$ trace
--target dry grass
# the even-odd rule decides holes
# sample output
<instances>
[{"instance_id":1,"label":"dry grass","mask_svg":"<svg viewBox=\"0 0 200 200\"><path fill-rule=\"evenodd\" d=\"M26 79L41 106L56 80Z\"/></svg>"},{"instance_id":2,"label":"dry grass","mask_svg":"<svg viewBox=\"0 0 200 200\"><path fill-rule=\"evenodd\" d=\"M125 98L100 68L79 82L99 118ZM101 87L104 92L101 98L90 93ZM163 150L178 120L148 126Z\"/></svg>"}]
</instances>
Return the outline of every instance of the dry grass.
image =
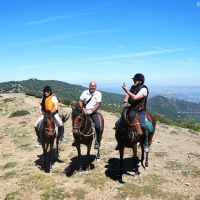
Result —
<instances>
[{"instance_id":1,"label":"dry grass","mask_svg":"<svg viewBox=\"0 0 200 200\"><path fill-rule=\"evenodd\" d=\"M43 161L41 148L34 148L36 137L34 131L33 126L39 115L37 108L39 99L21 94L1 94L0 99L0 114L1 118L0 127L0 179L2 187L0 187L0 199L14 199L18 200L31 199L40 199L44 200L49 199L106 199L110 200L119 199L139 199L143 200L160 199L183 199L196 200L200 199L200 191L196 189L200 187L200 156L199 152L200 138L199 134L187 130L158 123L149 156L149 171L145 171L142 167L139 167L140 176L135 180L133 176L134 172L133 168L132 149L125 149L124 156L124 166L123 183L118 182L119 164L119 152L114 150L116 143L113 127L115 122L119 117L115 114L109 113L102 111L105 121L105 128L103 136L100 162L96 162L96 151L92 146L91 155L91 170L89 174L77 175L78 163L77 152L75 148L71 147L72 137L70 120L65 123L65 136L67 139L67 143L61 143L59 147L60 161L57 161L55 155L53 160L52 173L47 173L41 168ZM10 115L19 110L25 110L30 112L30 114L9 118ZM72 109L60 104L60 112L65 113ZM83 164L85 164L86 147L82 145ZM138 154L140 157L141 151L138 147Z\"/></svg>"}]
</instances>

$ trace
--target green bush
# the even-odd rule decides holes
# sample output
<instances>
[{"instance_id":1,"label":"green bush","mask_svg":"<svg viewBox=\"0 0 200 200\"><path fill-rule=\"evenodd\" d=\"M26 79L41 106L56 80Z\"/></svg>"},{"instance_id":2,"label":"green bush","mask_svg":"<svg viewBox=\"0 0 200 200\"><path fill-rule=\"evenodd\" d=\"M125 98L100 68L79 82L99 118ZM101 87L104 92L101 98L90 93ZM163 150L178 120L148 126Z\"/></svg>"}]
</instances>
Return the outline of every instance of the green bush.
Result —
<instances>
[{"instance_id":1,"label":"green bush","mask_svg":"<svg viewBox=\"0 0 200 200\"><path fill-rule=\"evenodd\" d=\"M10 118L16 117L23 116L30 114L30 112L25 110L19 110L17 111L12 113L9 117Z\"/></svg>"}]
</instances>

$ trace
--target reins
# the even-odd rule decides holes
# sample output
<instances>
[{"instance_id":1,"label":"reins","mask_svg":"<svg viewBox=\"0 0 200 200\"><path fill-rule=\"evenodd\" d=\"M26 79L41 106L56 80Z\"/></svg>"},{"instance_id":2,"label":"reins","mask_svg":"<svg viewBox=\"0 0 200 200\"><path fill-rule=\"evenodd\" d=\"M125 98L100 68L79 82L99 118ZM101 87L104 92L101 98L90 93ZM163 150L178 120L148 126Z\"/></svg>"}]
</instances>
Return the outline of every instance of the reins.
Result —
<instances>
[{"instance_id":1,"label":"reins","mask_svg":"<svg viewBox=\"0 0 200 200\"><path fill-rule=\"evenodd\" d=\"M130 120L135 118L130 118L130 116L126 113L130 111L126 108L125 109L122 113L122 116L124 123L122 122L124 125L123 124L123 129L124 135L128 135L131 134L132 141L135 137L137 137L138 136L137 131L136 125L140 125L141 124L137 121L138 122L131 124L133 123L129 122L134 120Z\"/></svg>"},{"instance_id":2,"label":"reins","mask_svg":"<svg viewBox=\"0 0 200 200\"><path fill-rule=\"evenodd\" d=\"M55 125L53 129L51 128L49 128L45 127L45 126L43 122L42 128L46 137L48 137L53 136L56 132L56 128ZM53 134L51 135L48 133L51 131L53 131ZM54 122L53 121L53 123L54 123Z\"/></svg>"},{"instance_id":3,"label":"reins","mask_svg":"<svg viewBox=\"0 0 200 200\"><path fill-rule=\"evenodd\" d=\"M92 122L90 118L90 116L89 116L86 114L85 113L86 119L85 121L87 122L84 124L83 125L84 119L84 115L83 117L84 113L82 113L81 122L79 126L73 125L73 129L77 129L81 136L88 137L94 135L94 132L92 128ZM84 133L86 129L88 124L88 120L90 120L91 124L90 128L87 133L84 134ZM91 131L92 129L92 133L91 134L87 134ZM80 131L81 127L83 127L83 128L82 132L81 129Z\"/></svg>"},{"instance_id":4,"label":"reins","mask_svg":"<svg viewBox=\"0 0 200 200\"><path fill-rule=\"evenodd\" d=\"M127 122L131 127L133 127L138 124L141 124L138 122L134 124L129 123L128 119Z\"/></svg>"}]
</instances>

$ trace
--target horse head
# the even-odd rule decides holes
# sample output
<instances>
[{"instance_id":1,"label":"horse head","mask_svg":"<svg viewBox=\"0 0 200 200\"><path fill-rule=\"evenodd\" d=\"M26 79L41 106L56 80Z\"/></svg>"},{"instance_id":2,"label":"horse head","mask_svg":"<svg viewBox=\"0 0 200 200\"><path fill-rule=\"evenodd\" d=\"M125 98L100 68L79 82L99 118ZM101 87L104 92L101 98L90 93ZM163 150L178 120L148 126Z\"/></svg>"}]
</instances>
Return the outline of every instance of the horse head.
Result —
<instances>
[{"instance_id":1,"label":"horse head","mask_svg":"<svg viewBox=\"0 0 200 200\"><path fill-rule=\"evenodd\" d=\"M55 128L54 117L51 113L51 111L47 110L44 116L43 123L43 130L46 136L48 137L53 136L56 132Z\"/></svg>"},{"instance_id":2,"label":"horse head","mask_svg":"<svg viewBox=\"0 0 200 200\"><path fill-rule=\"evenodd\" d=\"M72 108L72 121L73 133L79 133L82 126L84 122L85 118L85 114L81 108L79 107L75 107L77 108Z\"/></svg>"},{"instance_id":3,"label":"horse head","mask_svg":"<svg viewBox=\"0 0 200 200\"><path fill-rule=\"evenodd\" d=\"M143 133L141 128L140 125L139 120L139 116L135 108L131 106L127 107L125 107L122 112L121 117L121 122L123 127L130 128L136 133L142 134Z\"/></svg>"}]
</instances>

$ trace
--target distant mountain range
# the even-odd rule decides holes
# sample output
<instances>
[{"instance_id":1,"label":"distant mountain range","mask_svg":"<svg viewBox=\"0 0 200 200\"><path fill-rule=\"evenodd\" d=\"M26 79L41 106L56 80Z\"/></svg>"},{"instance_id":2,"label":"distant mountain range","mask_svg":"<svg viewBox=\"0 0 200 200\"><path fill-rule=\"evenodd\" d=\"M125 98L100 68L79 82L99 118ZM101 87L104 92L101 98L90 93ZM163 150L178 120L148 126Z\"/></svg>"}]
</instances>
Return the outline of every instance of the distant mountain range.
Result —
<instances>
[{"instance_id":1,"label":"distant mountain range","mask_svg":"<svg viewBox=\"0 0 200 200\"><path fill-rule=\"evenodd\" d=\"M158 95L171 98L175 98L179 100L187 101L191 102L200 103L200 86L149 86L149 98L151 98ZM100 89L107 92L111 92L121 94L125 94L120 86L116 87L117 86L109 86L107 87L100 87Z\"/></svg>"},{"instance_id":2,"label":"distant mountain range","mask_svg":"<svg viewBox=\"0 0 200 200\"><path fill-rule=\"evenodd\" d=\"M39 80L34 78L28 80L4 82L0 83L0 93L20 93L33 92L42 95L42 91L45 85L51 85L53 92L60 98L65 98L77 101L79 98L81 93L87 88L80 85L71 84L64 82L53 80ZM172 120L181 119L184 117L192 117L198 122L200 122L200 104L184 100L179 100L175 98L166 97L166 95L155 95L157 96L150 95L150 97L147 104L147 108L152 114L156 113L165 117ZM102 91L102 97L103 95L102 104L105 105L110 105L120 108L122 105L125 94L120 94Z\"/></svg>"},{"instance_id":3,"label":"distant mountain range","mask_svg":"<svg viewBox=\"0 0 200 200\"><path fill-rule=\"evenodd\" d=\"M164 97L159 95L154 97L153 97L148 100L147 107L148 111L152 113L156 113L165 117L169 119L175 120L176 119L181 119L187 117L192 117L198 122L200 122L200 104L198 103L191 102L179 100L172 98Z\"/></svg>"}]
</instances>

